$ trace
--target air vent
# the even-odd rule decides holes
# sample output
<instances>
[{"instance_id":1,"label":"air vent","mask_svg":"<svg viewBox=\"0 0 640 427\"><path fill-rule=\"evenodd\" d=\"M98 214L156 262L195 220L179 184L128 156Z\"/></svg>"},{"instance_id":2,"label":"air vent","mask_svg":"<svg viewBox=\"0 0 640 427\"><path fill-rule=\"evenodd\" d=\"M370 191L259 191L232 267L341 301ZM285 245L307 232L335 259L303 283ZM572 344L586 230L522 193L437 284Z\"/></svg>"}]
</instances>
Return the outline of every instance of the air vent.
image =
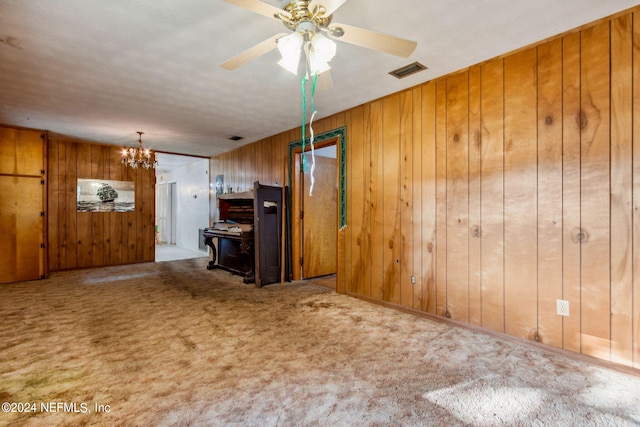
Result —
<instances>
[{"instance_id":1,"label":"air vent","mask_svg":"<svg viewBox=\"0 0 640 427\"><path fill-rule=\"evenodd\" d=\"M243 137L239 136L232 136L227 139L234 141L239 141L243 139Z\"/></svg>"},{"instance_id":2,"label":"air vent","mask_svg":"<svg viewBox=\"0 0 640 427\"><path fill-rule=\"evenodd\" d=\"M401 79L416 73L427 69L427 67L422 64L418 62L413 63L405 66L395 70L389 72L389 74L399 79Z\"/></svg>"}]
</instances>

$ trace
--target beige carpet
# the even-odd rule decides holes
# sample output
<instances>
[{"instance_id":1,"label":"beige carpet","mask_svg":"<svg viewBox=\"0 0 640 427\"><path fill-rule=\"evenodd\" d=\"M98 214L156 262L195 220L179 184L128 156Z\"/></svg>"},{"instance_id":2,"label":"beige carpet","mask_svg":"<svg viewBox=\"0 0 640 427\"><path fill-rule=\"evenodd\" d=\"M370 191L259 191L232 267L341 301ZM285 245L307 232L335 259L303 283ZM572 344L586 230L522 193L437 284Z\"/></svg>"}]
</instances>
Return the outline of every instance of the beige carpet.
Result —
<instances>
[{"instance_id":1,"label":"beige carpet","mask_svg":"<svg viewBox=\"0 0 640 427\"><path fill-rule=\"evenodd\" d=\"M396 426L451 425L621 426L640 425L640 378L507 341L388 309L335 293L325 287L309 283L277 284L258 289L223 271L206 271L207 258L57 273L48 280L0 285L0 402L14 402L4 409L24 412L0 412L0 425L51 426L55 425L182 426L266 426L337 425Z\"/></svg>"}]
</instances>

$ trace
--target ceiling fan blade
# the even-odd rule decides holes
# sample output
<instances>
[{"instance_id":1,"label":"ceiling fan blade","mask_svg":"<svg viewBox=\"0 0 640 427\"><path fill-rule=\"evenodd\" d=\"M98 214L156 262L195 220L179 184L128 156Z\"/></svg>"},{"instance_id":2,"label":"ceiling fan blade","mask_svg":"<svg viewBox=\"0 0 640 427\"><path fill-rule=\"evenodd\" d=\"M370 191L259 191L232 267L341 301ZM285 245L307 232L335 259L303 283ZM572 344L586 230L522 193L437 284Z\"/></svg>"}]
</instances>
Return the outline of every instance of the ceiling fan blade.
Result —
<instances>
[{"instance_id":1,"label":"ceiling fan blade","mask_svg":"<svg viewBox=\"0 0 640 427\"><path fill-rule=\"evenodd\" d=\"M277 19L274 15L277 14L284 14L282 15L290 16L289 12L258 0L223 0L226 2L243 8L262 15L270 18Z\"/></svg>"},{"instance_id":2,"label":"ceiling fan blade","mask_svg":"<svg viewBox=\"0 0 640 427\"><path fill-rule=\"evenodd\" d=\"M409 57L414 51L417 46L417 42L408 40L385 34L365 29L344 24L333 24L328 29L328 34L342 41L359 46L388 53L396 56L405 57ZM338 29L342 29L344 33L340 37Z\"/></svg>"},{"instance_id":3,"label":"ceiling fan blade","mask_svg":"<svg viewBox=\"0 0 640 427\"><path fill-rule=\"evenodd\" d=\"M332 15L338 8L349 0L313 0L309 3L308 7L310 11L313 11L315 7L320 5L324 6L326 10L325 15L326 16Z\"/></svg>"},{"instance_id":4,"label":"ceiling fan blade","mask_svg":"<svg viewBox=\"0 0 640 427\"><path fill-rule=\"evenodd\" d=\"M229 70L233 70L258 57L263 55L277 47L277 41L278 39L287 35L286 33L280 33L242 52L221 64L220 67Z\"/></svg>"}]
</instances>

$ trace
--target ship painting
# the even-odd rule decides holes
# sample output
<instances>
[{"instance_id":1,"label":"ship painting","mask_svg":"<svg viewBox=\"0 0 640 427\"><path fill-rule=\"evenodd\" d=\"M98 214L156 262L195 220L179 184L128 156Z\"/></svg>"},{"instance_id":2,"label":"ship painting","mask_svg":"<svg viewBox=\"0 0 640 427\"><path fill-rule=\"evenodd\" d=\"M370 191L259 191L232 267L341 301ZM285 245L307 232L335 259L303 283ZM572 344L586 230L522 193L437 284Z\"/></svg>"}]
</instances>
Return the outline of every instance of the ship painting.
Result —
<instances>
[{"instance_id":1,"label":"ship painting","mask_svg":"<svg viewBox=\"0 0 640 427\"><path fill-rule=\"evenodd\" d=\"M135 207L135 182L131 181L99 180L100 179L77 179L77 212L133 212Z\"/></svg>"},{"instance_id":2,"label":"ship painting","mask_svg":"<svg viewBox=\"0 0 640 427\"><path fill-rule=\"evenodd\" d=\"M99 198L101 202L113 202L118 196L118 192L110 185L106 183L102 183L101 187L98 188L96 194Z\"/></svg>"}]
</instances>

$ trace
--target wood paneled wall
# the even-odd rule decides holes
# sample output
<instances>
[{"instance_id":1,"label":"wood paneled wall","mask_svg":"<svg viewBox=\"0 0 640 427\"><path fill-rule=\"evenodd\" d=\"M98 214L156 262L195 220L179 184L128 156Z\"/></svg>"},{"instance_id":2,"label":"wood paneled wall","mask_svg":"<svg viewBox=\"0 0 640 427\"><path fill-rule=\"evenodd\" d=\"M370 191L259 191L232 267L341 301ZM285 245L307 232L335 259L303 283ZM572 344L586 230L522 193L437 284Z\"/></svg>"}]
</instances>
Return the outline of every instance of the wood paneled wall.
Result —
<instances>
[{"instance_id":1,"label":"wood paneled wall","mask_svg":"<svg viewBox=\"0 0 640 427\"><path fill-rule=\"evenodd\" d=\"M457 321L640 369L640 67L640 8L540 44L366 104L317 122L317 132L347 125L348 225L339 235L338 291L445 317ZM225 182L242 191L255 180L285 182L287 143L300 139L299 128L264 140L212 159L212 175L225 174ZM557 299L570 301L570 317L556 315Z\"/></svg>"},{"instance_id":2,"label":"wood paneled wall","mask_svg":"<svg viewBox=\"0 0 640 427\"><path fill-rule=\"evenodd\" d=\"M50 135L48 165L49 171L48 204L49 263L51 271L153 261L155 257L155 169L132 169L120 165L120 149L115 146L73 141ZM89 178L111 180L135 181L135 212L77 212L77 178Z\"/></svg>"}]
</instances>

